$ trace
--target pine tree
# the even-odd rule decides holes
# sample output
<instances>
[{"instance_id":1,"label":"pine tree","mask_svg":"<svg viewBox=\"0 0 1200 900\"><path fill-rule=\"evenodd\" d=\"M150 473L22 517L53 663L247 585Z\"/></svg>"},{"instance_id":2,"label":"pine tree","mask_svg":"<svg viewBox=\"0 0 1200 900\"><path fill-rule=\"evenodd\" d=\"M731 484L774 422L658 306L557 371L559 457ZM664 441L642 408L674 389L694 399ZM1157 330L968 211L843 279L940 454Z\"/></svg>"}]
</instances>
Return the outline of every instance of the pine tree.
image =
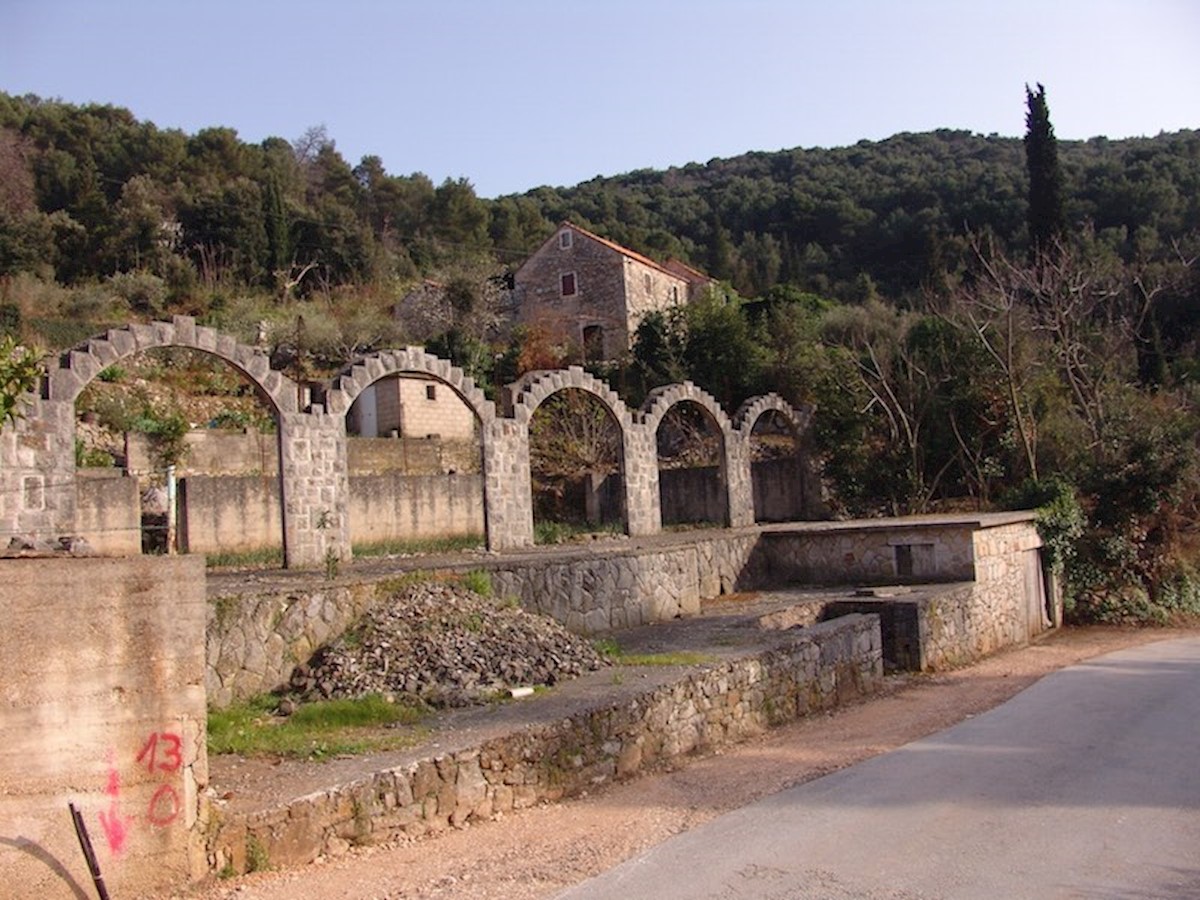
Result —
<instances>
[{"instance_id":1,"label":"pine tree","mask_svg":"<svg viewBox=\"0 0 1200 900\"><path fill-rule=\"evenodd\" d=\"M1029 178L1029 198L1027 218L1030 241L1030 256L1035 259L1049 252L1059 243L1066 227L1063 199L1063 182L1058 160L1057 144L1050 118L1043 85L1039 83L1035 94L1026 84L1027 106L1025 143L1026 161Z\"/></svg>"}]
</instances>

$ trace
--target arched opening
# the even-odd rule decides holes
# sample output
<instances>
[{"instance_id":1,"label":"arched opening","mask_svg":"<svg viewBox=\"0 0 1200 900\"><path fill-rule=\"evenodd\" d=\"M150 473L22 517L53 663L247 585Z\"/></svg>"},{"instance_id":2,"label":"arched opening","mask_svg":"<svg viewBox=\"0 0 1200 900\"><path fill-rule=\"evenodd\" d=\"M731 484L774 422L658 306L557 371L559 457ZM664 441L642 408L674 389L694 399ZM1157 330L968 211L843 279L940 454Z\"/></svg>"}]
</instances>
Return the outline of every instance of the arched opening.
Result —
<instances>
[{"instance_id":1,"label":"arched opening","mask_svg":"<svg viewBox=\"0 0 1200 900\"><path fill-rule=\"evenodd\" d=\"M628 528L624 483L625 473L622 429L607 405L591 392L577 388L563 388L543 400L531 416L529 428L529 454L535 539L539 543L555 543L579 534L626 533Z\"/></svg>"},{"instance_id":2,"label":"arched opening","mask_svg":"<svg viewBox=\"0 0 1200 900\"><path fill-rule=\"evenodd\" d=\"M76 526L98 552L109 554L164 553L204 553L213 565L283 565L282 509L279 500L278 410L256 383L222 357L186 346L166 345L127 355L99 370L75 398Z\"/></svg>"},{"instance_id":3,"label":"arched opening","mask_svg":"<svg viewBox=\"0 0 1200 900\"><path fill-rule=\"evenodd\" d=\"M354 557L463 549L486 543L482 426L478 412L449 383L426 371L390 371L361 390L346 413L350 540Z\"/></svg>"},{"instance_id":4,"label":"arched opening","mask_svg":"<svg viewBox=\"0 0 1200 900\"><path fill-rule=\"evenodd\" d=\"M721 430L709 411L694 401L684 400L674 404L661 419L656 432L660 503L663 526L698 525L709 524L723 526L729 525L729 507L724 439Z\"/></svg>"},{"instance_id":5,"label":"arched opening","mask_svg":"<svg viewBox=\"0 0 1200 900\"><path fill-rule=\"evenodd\" d=\"M795 521L804 519L807 507L807 488L800 436L792 419L777 409L768 407L754 420L749 438L754 516L756 523Z\"/></svg>"}]
</instances>

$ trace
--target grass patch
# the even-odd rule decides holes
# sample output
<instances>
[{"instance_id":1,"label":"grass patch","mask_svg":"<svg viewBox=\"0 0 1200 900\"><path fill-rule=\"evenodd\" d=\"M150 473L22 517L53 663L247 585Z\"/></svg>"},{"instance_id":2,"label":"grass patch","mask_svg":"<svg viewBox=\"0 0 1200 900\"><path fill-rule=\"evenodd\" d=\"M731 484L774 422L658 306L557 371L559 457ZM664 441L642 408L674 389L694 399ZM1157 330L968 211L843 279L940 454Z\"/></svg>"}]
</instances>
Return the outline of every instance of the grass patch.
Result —
<instances>
[{"instance_id":1,"label":"grass patch","mask_svg":"<svg viewBox=\"0 0 1200 900\"><path fill-rule=\"evenodd\" d=\"M536 521L534 529L535 544L555 544L579 541L598 536L616 536L625 534L624 527L621 522L595 523L581 523L546 521Z\"/></svg>"},{"instance_id":2,"label":"grass patch","mask_svg":"<svg viewBox=\"0 0 1200 900\"><path fill-rule=\"evenodd\" d=\"M459 583L465 588L483 597L492 597L493 589L491 575L487 571L476 569L464 573L459 579Z\"/></svg>"},{"instance_id":3,"label":"grass patch","mask_svg":"<svg viewBox=\"0 0 1200 900\"><path fill-rule=\"evenodd\" d=\"M448 537L400 540L353 544L352 550L355 557L371 557L401 555L415 555L462 552L468 550L481 549L484 545L484 539L482 535L471 534Z\"/></svg>"},{"instance_id":4,"label":"grass patch","mask_svg":"<svg viewBox=\"0 0 1200 900\"><path fill-rule=\"evenodd\" d=\"M716 658L708 654L686 651L674 652L652 653L647 654L631 653L623 654L614 660L618 665L637 666L677 666L699 665L715 662Z\"/></svg>"},{"instance_id":5,"label":"grass patch","mask_svg":"<svg viewBox=\"0 0 1200 900\"><path fill-rule=\"evenodd\" d=\"M206 567L210 569L235 568L283 568L283 551L281 547L275 547L237 552L221 552L206 554Z\"/></svg>"},{"instance_id":6,"label":"grass patch","mask_svg":"<svg viewBox=\"0 0 1200 900\"><path fill-rule=\"evenodd\" d=\"M342 699L302 704L290 718L277 715L278 697L264 695L226 709L211 711L208 716L208 751L214 754L237 754L249 756L277 756L318 760L335 756L398 749L414 744L426 734L419 724L426 715L423 708L406 703L394 703L376 694L354 700Z\"/></svg>"},{"instance_id":7,"label":"grass patch","mask_svg":"<svg viewBox=\"0 0 1200 900\"><path fill-rule=\"evenodd\" d=\"M711 655L687 651L652 653L628 653L613 638L602 638L593 642L593 646L599 654L617 665L632 666L681 666L706 664L715 662L716 658Z\"/></svg>"}]
</instances>

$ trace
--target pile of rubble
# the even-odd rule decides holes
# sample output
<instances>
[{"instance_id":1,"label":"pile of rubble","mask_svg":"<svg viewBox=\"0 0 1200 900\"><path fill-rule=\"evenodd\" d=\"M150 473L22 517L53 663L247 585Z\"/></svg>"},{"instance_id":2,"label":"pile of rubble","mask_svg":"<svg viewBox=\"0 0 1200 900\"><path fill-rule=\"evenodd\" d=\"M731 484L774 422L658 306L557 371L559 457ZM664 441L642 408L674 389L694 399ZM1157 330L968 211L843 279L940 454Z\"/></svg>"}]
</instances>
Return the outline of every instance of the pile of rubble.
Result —
<instances>
[{"instance_id":1,"label":"pile of rubble","mask_svg":"<svg viewBox=\"0 0 1200 900\"><path fill-rule=\"evenodd\" d=\"M530 614L513 604L482 596L457 585L427 582L409 587L372 608L345 635L318 651L308 664L296 667L290 681L290 691L302 701L378 694L415 697L435 706L459 706L485 701L514 688L547 685L602 667L605 662L588 640L572 634L552 619Z\"/></svg>"}]
</instances>

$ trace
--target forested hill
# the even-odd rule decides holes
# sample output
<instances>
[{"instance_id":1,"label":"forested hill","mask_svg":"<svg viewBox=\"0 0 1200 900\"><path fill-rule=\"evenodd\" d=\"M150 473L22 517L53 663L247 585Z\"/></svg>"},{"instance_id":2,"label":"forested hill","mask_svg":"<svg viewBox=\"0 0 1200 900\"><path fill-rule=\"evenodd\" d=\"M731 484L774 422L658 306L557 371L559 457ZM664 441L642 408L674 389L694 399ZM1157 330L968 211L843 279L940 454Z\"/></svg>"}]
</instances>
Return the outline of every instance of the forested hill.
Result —
<instances>
[{"instance_id":1,"label":"forested hill","mask_svg":"<svg viewBox=\"0 0 1200 900\"><path fill-rule=\"evenodd\" d=\"M163 278L177 299L218 283L300 292L346 285L392 286L487 259L507 267L519 263L561 220L570 219L653 257L679 256L755 297L781 281L844 300L860 299L876 291L898 300L930 274L957 268L969 232L991 232L1015 248L1024 245L1026 181L1022 140L950 131L902 135L845 148L759 152L661 171L647 170L490 200L479 198L466 178L435 185L424 174L390 175L374 155L351 165L320 128L290 142L279 137L248 145L231 129L209 128L192 135L157 128L114 106L81 106L0 94L0 276L27 270L71 284L138 270ZM1103 240L1128 258L1200 229L1200 131L1185 131L1144 139L1059 141L1070 222L1091 222Z\"/></svg>"},{"instance_id":2,"label":"forested hill","mask_svg":"<svg viewBox=\"0 0 1200 900\"><path fill-rule=\"evenodd\" d=\"M1010 245L1024 243L1027 180L1022 140L944 130L920 134L902 134L877 143L863 141L853 147L756 153L677 168L598 179L561 191L538 190L528 194L549 219L578 216L613 239L654 253L682 255L753 297L781 280L821 293L852 294L858 274L867 273L885 293L894 295L917 286L931 268L954 267L968 231L991 231ZM1060 141L1057 147L1066 182L1068 220L1089 223L1125 254L1200 229L1200 132L1186 131L1148 139Z\"/></svg>"}]
</instances>

